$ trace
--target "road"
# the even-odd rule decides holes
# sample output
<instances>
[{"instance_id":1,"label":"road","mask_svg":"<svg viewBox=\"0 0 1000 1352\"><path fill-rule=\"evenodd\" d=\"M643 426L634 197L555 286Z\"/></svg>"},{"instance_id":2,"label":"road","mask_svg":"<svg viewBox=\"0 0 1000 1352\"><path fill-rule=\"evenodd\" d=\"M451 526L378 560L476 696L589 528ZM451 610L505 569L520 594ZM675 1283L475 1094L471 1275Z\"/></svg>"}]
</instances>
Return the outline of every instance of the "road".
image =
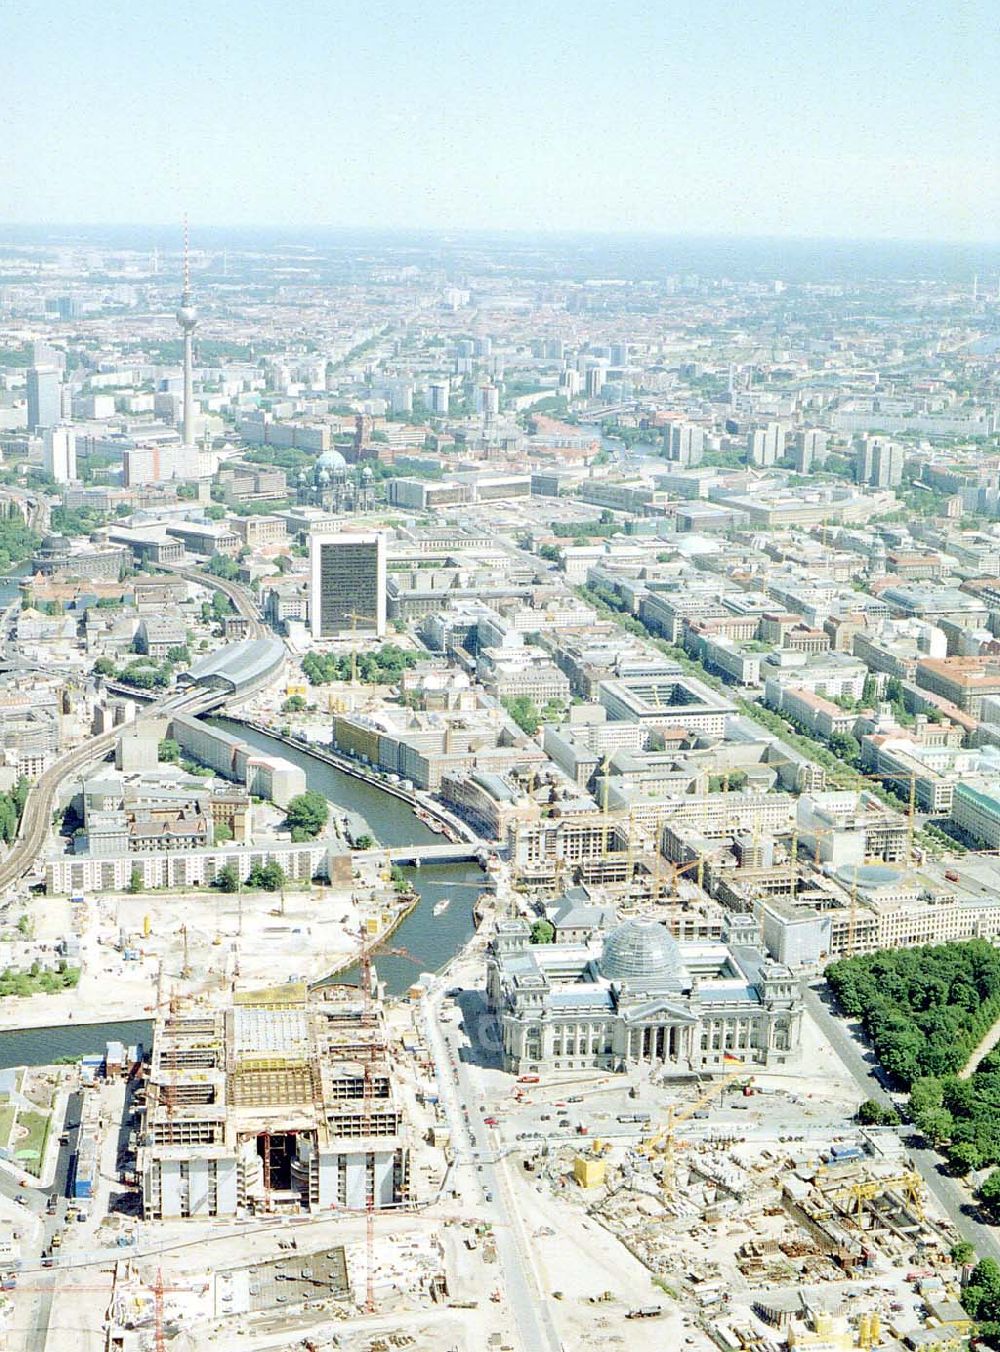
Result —
<instances>
[{"instance_id":1,"label":"road","mask_svg":"<svg viewBox=\"0 0 1000 1352\"><path fill-rule=\"evenodd\" d=\"M978 1220L968 1195L956 1179L945 1172L942 1158L936 1152L913 1142L907 1146L914 1163L944 1215L975 1248L980 1257L991 1257L1000 1261L1000 1243L993 1229ZM899 1107L877 1079L877 1065L871 1052L851 1034L844 1020L835 1016L821 993L826 987L817 988L803 981L802 988L806 1007L827 1038L842 1062L866 1096L887 1107Z\"/></svg>"},{"instance_id":2,"label":"road","mask_svg":"<svg viewBox=\"0 0 1000 1352\"><path fill-rule=\"evenodd\" d=\"M446 983L440 980L425 996L424 1007L428 1043L436 1067L439 1095L449 1123L457 1187L475 1185L477 1178L483 1195L482 1215L496 1223L495 1242L523 1352L560 1352L562 1344L548 1308L547 1294L535 1285L531 1270L527 1239L516 1205L512 1201L505 1163L497 1158L494 1148L486 1144L487 1129L478 1121L474 1130L471 1125L469 1105L482 1102L482 1089L476 1084L471 1066L458 1058L443 1033L439 1018Z\"/></svg>"},{"instance_id":3,"label":"road","mask_svg":"<svg viewBox=\"0 0 1000 1352\"><path fill-rule=\"evenodd\" d=\"M17 1202L29 1214L38 1218L42 1228L31 1245L22 1241L22 1264L26 1274L24 1282L19 1285L25 1300L24 1317L30 1332L22 1345L26 1348L45 1348L53 1300L60 1279L55 1271L50 1274L37 1270L41 1255L50 1249L53 1234L65 1227L69 1173L81 1108L80 1092L73 1092L66 1100L61 1121L52 1121L52 1133L69 1133L68 1144L59 1146L53 1178L48 1188L21 1187L17 1180L4 1171L0 1172L0 1194ZM47 1200L50 1193L57 1197L56 1211L50 1215L47 1210ZM28 1287L32 1295L28 1301Z\"/></svg>"}]
</instances>

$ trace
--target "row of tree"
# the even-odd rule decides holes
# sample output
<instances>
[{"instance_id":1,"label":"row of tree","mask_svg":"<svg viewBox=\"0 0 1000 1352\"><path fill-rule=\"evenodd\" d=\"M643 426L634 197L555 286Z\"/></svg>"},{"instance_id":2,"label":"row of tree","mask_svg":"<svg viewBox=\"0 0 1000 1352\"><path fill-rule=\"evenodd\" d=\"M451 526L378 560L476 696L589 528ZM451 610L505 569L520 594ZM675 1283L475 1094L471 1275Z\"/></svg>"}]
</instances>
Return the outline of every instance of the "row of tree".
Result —
<instances>
[{"instance_id":1,"label":"row of tree","mask_svg":"<svg viewBox=\"0 0 1000 1352\"><path fill-rule=\"evenodd\" d=\"M909 1111L913 1122L929 1142L945 1154L954 1169L962 1173L1000 1163L1000 1050L987 1054L969 1078L957 1078L979 1041L1000 1015L1000 952L981 939L959 943L891 951L842 960L827 968L827 977L843 1011L859 1018L882 1066L910 1090ZM995 1188L1000 1212L1000 1180Z\"/></svg>"},{"instance_id":2,"label":"row of tree","mask_svg":"<svg viewBox=\"0 0 1000 1352\"><path fill-rule=\"evenodd\" d=\"M20 776L11 789L0 793L0 835L5 843L10 844L15 839L19 822L28 796L29 784L26 777Z\"/></svg>"},{"instance_id":3,"label":"row of tree","mask_svg":"<svg viewBox=\"0 0 1000 1352\"><path fill-rule=\"evenodd\" d=\"M280 864L275 860L263 865L253 864L244 886L248 889L272 892L280 890L286 882L286 875ZM241 889L241 880L236 864L232 862L226 864L216 877L214 885L226 893L235 893Z\"/></svg>"},{"instance_id":4,"label":"row of tree","mask_svg":"<svg viewBox=\"0 0 1000 1352\"><path fill-rule=\"evenodd\" d=\"M359 653L356 658L357 679L366 684L394 684L400 679L404 671L416 665L417 655L394 644L384 644L374 653ZM350 680L352 676L352 660L350 656L310 651L303 657L302 668L311 684L316 685Z\"/></svg>"},{"instance_id":5,"label":"row of tree","mask_svg":"<svg viewBox=\"0 0 1000 1352\"><path fill-rule=\"evenodd\" d=\"M960 943L887 951L840 960L827 969L826 976L843 1011L860 1019L882 1065L907 1088L921 1077L954 1074L963 1066L982 1035L1000 1015L1000 952L983 939Z\"/></svg>"}]
</instances>

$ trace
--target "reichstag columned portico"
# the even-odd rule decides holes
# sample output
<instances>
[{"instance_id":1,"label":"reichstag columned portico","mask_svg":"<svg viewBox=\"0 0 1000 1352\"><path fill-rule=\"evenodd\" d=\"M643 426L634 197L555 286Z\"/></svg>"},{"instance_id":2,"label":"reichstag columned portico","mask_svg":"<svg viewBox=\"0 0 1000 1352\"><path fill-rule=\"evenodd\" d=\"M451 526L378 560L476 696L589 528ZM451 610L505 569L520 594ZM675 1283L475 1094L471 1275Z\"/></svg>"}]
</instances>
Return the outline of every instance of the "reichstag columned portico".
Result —
<instances>
[{"instance_id":1,"label":"reichstag columned portico","mask_svg":"<svg viewBox=\"0 0 1000 1352\"><path fill-rule=\"evenodd\" d=\"M769 959L758 945L750 917L735 917L727 943L677 943L657 920L633 919L584 943L531 944L529 925L520 919L500 922L487 961L487 996L501 1029L504 1068L513 1073L597 1069L621 1070L643 1063L680 1074L710 1072L734 1061L751 1066L785 1063L799 1047L802 1003L790 969Z\"/></svg>"}]
</instances>

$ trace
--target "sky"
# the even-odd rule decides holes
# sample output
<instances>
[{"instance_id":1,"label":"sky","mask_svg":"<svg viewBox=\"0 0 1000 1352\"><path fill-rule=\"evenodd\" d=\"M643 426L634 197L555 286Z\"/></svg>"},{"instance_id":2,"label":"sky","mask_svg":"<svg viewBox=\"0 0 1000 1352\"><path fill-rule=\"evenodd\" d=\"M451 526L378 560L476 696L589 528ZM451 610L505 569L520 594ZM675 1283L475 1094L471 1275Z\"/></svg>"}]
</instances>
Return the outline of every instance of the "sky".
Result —
<instances>
[{"instance_id":1,"label":"sky","mask_svg":"<svg viewBox=\"0 0 1000 1352\"><path fill-rule=\"evenodd\" d=\"M996 241L1000 236L1000 32L994 0L599 0L139 0L73 1L4 0L0 10L0 222L164 224L189 213L193 224L458 229Z\"/></svg>"}]
</instances>

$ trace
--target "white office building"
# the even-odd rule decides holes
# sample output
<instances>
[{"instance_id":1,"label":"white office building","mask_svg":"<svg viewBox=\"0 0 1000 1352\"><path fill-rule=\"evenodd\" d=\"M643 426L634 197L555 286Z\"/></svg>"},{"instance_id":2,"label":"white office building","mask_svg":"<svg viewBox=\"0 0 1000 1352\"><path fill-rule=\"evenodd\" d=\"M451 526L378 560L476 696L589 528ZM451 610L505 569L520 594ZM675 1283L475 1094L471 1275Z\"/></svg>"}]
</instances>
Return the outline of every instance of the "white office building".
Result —
<instances>
[{"instance_id":1,"label":"white office building","mask_svg":"<svg viewBox=\"0 0 1000 1352\"><path fill-rule=\"evenodd\" d=\"M53 477L57 483L69 483L77 479L76 454L76 435L73 427L65 424L58 424L46 429L44 433L43 463L45 471Z\"/></svg>"}]
</instances>

